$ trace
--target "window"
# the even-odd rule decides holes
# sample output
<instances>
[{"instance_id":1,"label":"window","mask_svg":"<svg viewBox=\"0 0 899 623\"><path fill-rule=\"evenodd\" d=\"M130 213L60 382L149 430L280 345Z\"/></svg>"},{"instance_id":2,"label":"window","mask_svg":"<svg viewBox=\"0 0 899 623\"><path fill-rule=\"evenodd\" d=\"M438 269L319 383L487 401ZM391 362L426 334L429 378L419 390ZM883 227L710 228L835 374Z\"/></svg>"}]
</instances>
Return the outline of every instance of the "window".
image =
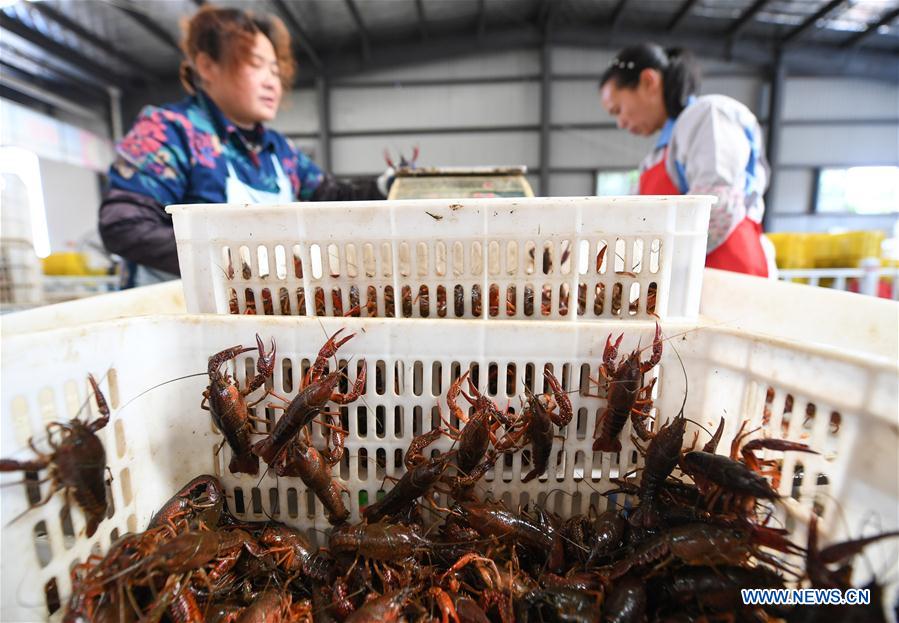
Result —
<instances>
[{"instance_id":1,"label":"window","mask_svg":"<svg viewBox=\"0 0 899 623\"><path fill-rule=\"evenodd\" d=\"M609 196L632 195L637 193L639 172L635 169L633 170L601 171L597 172L596 181L596 196Z\"/></svg>"},{"instance_id":2,"label":"window","mask_svg":"<svg viewBox=\"0 0 899 623\"><path fill-rule=\"evenodd\" d=\"M899 166L867 166L866 167L830 168L821 169L818 176L817 190L816 211L824 213L882 214L899 212Z\"/></svg>"}]
</instances>

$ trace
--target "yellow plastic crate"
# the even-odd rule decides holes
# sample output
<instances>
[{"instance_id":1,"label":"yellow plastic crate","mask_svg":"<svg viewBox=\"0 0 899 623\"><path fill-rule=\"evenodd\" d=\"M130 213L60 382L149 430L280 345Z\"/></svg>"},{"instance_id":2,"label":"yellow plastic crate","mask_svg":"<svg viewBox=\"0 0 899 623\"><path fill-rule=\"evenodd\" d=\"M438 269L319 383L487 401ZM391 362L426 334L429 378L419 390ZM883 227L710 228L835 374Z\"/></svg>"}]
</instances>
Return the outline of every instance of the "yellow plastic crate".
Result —
<instances>
[{"instance_id":1,"label":"yellow plastic crate","mask_svg":"<svg viewBox=\"0 0 899 623\"><path fill-rule=\"evenodd\" d=\"M806 234L782 232L784 233L771 233L765 234L775 247L776 253L776 262L779 268L787 269L810 268L814 266L814 258L807 243L807 238Z\"/></svg>"},{"instance_id":2,"label":"yellow plastic crate","mask_svg":"<svg viewBox=\"0 0 899 623\"><path fill-rule=\"evenodd\" d=\"M883 231L857 231L838 234L783 232L765 234L774 245L776 250L776 259L778 267L785 269L816 268L845 268L858 266L863 259L873 257L881 258L881 245L886 236Z\"/></svg>"},{"instance_id":3,"label":"yellow plastic crate","mask_svg":"<svg viewBox=\"0 0 899 623\"><path fill-rule=\"evenodd\" d=\"M876 230L874 231L863 231L849 232L839 235L839 249L840 257L846 261L844 265L853 267L858 266L861 261L866 258L880 258L882 254L881 246L887 235L882 231Z\"/></svg>"},{"instance_id":4,"label":"yellow plastic crate","mask_svg":"<svg viewBox=\"0 0 899 623\"><path fill-rule=\"evenodd\" d=\"M50 255L42 260L43 272L46 275L59 276L78 276L101 275L107 274L106 269L93 269L89 267L86 256L82 253L74 252L59 252Z\"/></svg>"}]
</instances>

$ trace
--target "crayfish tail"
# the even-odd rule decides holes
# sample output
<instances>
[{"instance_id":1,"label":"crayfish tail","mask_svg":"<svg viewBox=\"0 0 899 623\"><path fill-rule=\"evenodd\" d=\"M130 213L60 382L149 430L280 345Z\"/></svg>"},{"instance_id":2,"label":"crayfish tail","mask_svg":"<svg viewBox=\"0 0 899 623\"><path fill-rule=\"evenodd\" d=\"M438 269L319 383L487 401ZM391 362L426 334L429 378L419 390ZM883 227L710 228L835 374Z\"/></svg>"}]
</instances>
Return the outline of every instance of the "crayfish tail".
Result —
<instances>
[{"instance_id":1,"label":"crayfish tail","mask_svg":"<svg viewBox=\"0 0 899 623\"><path fill-rule=\"evenodd\" d=\"M229 470L233 473L244 473L252 475L257 475L259 471L259 457L254 454L249 453L241 456L237 455L233 455L229 464Z\"/></svg>"},{"instance_id":2,"label":"crayfish tail","mask_svg":"<svg viewBox=\"0 0 899 623\"><path fill-rule=\"evenodd\" d=\"M629 523L634 527L639 529L650 530L659 525L661 518L658 510L652 505L643 504L635 510L629 519Z\"/></svg>"},{"instance_id":3,"label":"crayfish tail","mask_svg":"<svg viewBox=\"0 0 899 623\"><path fill-rule=\"evenodd\" d=\"M361 513L364 519L369 523L376 523L385 516L383 512L383 505L377 502L364 508Z\"/></svg>"},{"instance_id":4,"label":"crayfish tail","mask_svg":"<svg viewBox=\"0 0 899 623\"><path fill-rule=\"evenodd\" d=\"M308 560L303 563L303 570L307 575L315 580L323 582L328 580L335 566L333 559L319 552L311 556Z\"/></svg>"},{"instance_id":5,"label":"crayfish tail","mask_svg":"<svg viewBox=\"0 0 899 623\"><path fill-rule=\"evenodd\" d=\"M254 444L251 449L252 454L260 458L270 466L273 462L278 451L277 450L271 438L269 437Z\"/></svg>"},{"instance_id":6,"label":"crayfish tail","mask_svg":"<svg viewBox=\"0 0 899 623\"><path fill-rule=\"evenodd\" d=\"M549 569L555 573L563 573L566 568L564 542L562 536L556 532L553 537L552 545L549 554L547 564Z\"/></svg>"},{"instance_id":7,"label":"crayfish tail","mask_svg":"<svg viewBox=\"0 0 899 623\"><path fill-rule=\"evenodd\" d=\"M105 508L104 513L99 516L93 515L86 516L87 522L85 532L87 538L93 536L102 520L104 519L105 515Z\"/></svg>"},{"instance_id":8,"label":"crayfish tail","mask_svg":"<svg viewBox=\"0 0 899 623\"><path fill-rule=\"evenodd\" d=\"M609 439L605 437L599 437L594 442L592 447L593 451L598 451L616 453L621 451L621 444L619 440L615 439Z\"/></svg>"},{"instance_id":9,"label":"crayfish tail","mask_svg":"<svg viewBox=\"0 0 899 623\"><path fill-rule=\"evenodd\" d=\"M350 513L348 509L342 508L337 509L328 509L327 513L327 520L331 525L336 526L343 524L349 517Z\"/></svg>"}]
</instances>

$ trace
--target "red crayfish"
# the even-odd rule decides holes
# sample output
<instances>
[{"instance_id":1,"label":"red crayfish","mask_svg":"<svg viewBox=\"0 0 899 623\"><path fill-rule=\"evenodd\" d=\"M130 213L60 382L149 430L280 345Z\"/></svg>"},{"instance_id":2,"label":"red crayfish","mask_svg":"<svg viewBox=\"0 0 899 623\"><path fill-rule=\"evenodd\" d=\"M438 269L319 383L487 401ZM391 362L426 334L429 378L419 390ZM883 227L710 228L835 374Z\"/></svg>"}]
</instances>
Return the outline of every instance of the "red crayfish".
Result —
<instances>
[{"instance_id":1,"label":"red crayfish","mask_svg":"<svg viewBox=\"0 0 899 623\"><path fill-rule=\"evenodd\" d=\"M107 511L106 482L103 474L107 470L105 449L96 433L108 424L110 417L109 407L93 376L88 375L101 417L89 423L83 422L76 417L65 423L53 422L46 425L47 441L52 449L50 453L39 452L30 438L28 444L38 458L27 461L0 459L0 472L17 471L36 471L49 468L49 475L39 482L52 481L51 490L44 499L33 506L45 505L57 491L63 490L65 494L65 507L64 516L68 514L70 491L85 514L87 537L93 535ZM53 434L58 433L58 439Z\"/></svg>"},{"instance_id":2,"label":"red crayfish","mask_svg":"<svg viewBox=\"0 0 899 623\"><path fill-rule=\"evenodd\" d=\"M640 349L636 349L619 364L615 363L623 334L612 344L610 335L607 339L599 372L608 384L607 406L597 422L597 429L600 433L592 445L593 451L614 452L621 452L621 444L618 437L626 422L632 414L638 417L643 417L643 412L635 407L647 405L651 399L647 397L651 392L652 384L643 388L643 375L660 362L662 353L661 329L657 323L652 346L652 354L649 360L640 362Z\"/></svg>"},{"instance_id":3,"label":"red crayfish","mask_svg":"<svg viewBox=\"0 0 899 623\"><path fill-rule=\"evenodd\" d=\"M258 474L259 466L258 458L251 452L251 442L250 437L253 432L246 396L263 385L267 377L271 375L275 364L275 346L273 341L271 353L266 354L261 338L256 335L257 347L245 347L238 345L219 352L211 357L208 364L209 386L204 392L201 408L209 411L217 428L221 431L232 452L229 468L232 473ZM257 374L247 381L247 386L240 390L230 375L221 371L222 365L241 354L258 348Z\"/></svg>"}]
</instances>

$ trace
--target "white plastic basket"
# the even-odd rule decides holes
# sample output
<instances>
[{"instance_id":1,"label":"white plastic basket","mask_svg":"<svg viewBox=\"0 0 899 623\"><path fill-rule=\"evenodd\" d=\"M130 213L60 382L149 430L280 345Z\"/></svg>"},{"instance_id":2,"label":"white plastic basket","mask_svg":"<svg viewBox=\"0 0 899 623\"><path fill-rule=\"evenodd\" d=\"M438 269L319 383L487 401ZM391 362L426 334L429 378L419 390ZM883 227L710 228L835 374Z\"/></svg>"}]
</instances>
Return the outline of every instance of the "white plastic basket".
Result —
<instances>
[{"instance_id":1,"label":"white plastic basket","mask_svg":"<svg viewBox=\"0 0 899 623\"><path fill-rule=\"evenodd\" d=\"M40 437L46 422L72 417L87 396L86 373L107 374L102 384L113 407L112 421L100 434L114 480L111 489L114 511L90 539L85 538L82 513L73 507L70 525L60 517L62 495L10 522L29 505L23 485L2 488L2 620L38 620L47 616L51 585L63 601L70 590L70 566L106 549L118 534L144 529L154 510L191 478L202 473L220 473L228 492L230 508L248 519L263 520L269 515L305 530L318 543L327 524L320 505L298 480L228 474L228 449L215 458L212 450L221 438L200 406L205 377L189 378L144 391L164 381L205 370L208 354L238 343L252 344L255 332L277 341L278 358L273 381L275 391L294 394L305 365L328 335L343 326L357 335L340 350L341 359L352 359L351 378L364 357L369 379L365 398L348 406L347 460L332 472L348 485L351 520L358 519L360 491L373 500L385 476L402 474L401 456L413 434L431 429L435 403L461 369L477 366L480 388L504 402L521 392L523 379L540 379L544 365L551 365L567 389L581 385L587 375L596 376L606 336L623 330L621 322L557 323L365 319L303 319L173 315L154 318L134 318L4 338L2 353L2 457L26 458L28 435ZM681 408L687 379L686 414L712 428L723 415L728 423L720 450L725 451L743 417L767 435L807 441L822 455L785 454L780 489L793 513L779 515L800 542L806 537L800 520L815 504L824 515L826 534L833 538L872 530L872 515L883 529L897 529L897 365L885 357L840 353L826 347L804 345L704 321L697 324L663 324L664 333L677 336L665 344L655 404L662 418L671 417ZM627 424L621 436L623 451L619 456L591 452L593 427L604 400L575 393L572 397L576 416L555 444L547 476L522 484L522 453L487 475L482 488L514 505L531 499L567 515L605 504L598 493L611 487L610 479L638 466ZM650 321L624 324L624 350L648 344L655 327ZM894 550L877 549L871 557L878 572L895 563ZM254 360L244 355L234 366L241 383ZM19 474L3 474L3 484L21 479ZM839 431L832 432L833 413L839 413ZM444 438L433 447L446 449L451 442ZM487 384L495 369L496 385Z\"/></svg>"},{"instance_id":2,"label":"white plastic basket","mask_svg":"<svg viewBox=\"0 0 899 623\"><path fill-rule=\"evenodd\" d=\"M30 241L16 238L2 238L0 242L0 308L7 309L25 308L39 305L43 302L42 289L42 277L40 260L35 253L33 246Z\"/></svg>"},{"instance_id":3,"label":"white plastic basket","mask_svg":"<svg viewBox=\"0 0 899 623\"><path fill-rule=\"evenodd\" d=\"M320 203L298 203L276 206L212 205L171 206L188 310L192 313L246 313L248 306L260 315L342 315L359 304L362 316L534 319L598 319L695 318L698 310L710 207L715 198L702 196L664 196L660 197L479 199Z\"/></svg>"},{"instance_id":4,"label":"white plastic basket","mask_svg":"<svg viewBox=\"0 0 899 623\"><path fill-rule=\"evenodd\" d=\"M47 303L53 304L111 293L119 289L121 278L115 275L90 275L88 276L44 276L44 296Z\"/></svg>"},{"instance_id":5,"label":"white plastic basket","mask_svg":"<svg viewBox=\"0 0 899 623\"><path fill-rule=\"evenodd\" d=\"M176 280L169 282L89 297L57 304L45 305L22 312L4 315L2 319L2 332L7 336L16 333L29 333L57 328L78 326L83 324L134 316L169 314L182 314L186 312L181 281Z\"/></svg>"}]
</instances>

